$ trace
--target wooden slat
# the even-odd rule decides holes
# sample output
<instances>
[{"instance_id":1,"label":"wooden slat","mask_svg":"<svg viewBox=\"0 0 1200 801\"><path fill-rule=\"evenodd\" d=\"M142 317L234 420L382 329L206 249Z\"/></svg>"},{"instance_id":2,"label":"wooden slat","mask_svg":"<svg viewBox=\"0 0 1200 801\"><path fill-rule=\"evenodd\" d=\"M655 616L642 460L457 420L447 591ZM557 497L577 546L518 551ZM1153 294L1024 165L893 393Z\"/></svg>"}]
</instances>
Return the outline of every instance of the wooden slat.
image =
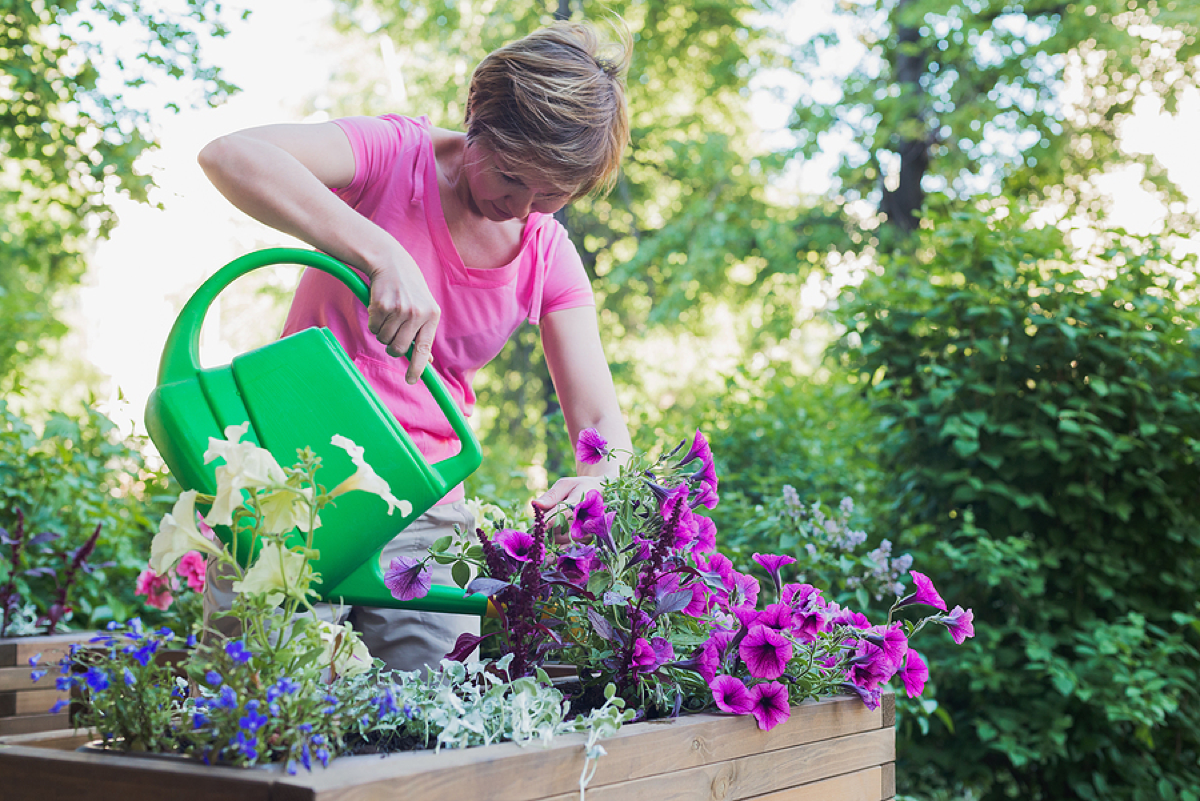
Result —
<instances>
[{"instance_id":1,"label":"wooden slat","mask_svg":"<svg viewBox=\"0 0 1200 801\"><path fill-rule=\"evenodd\" d=\"M21 735L6 736L0 746L7 745L27 745L44 749L74 751L80 746L97 739L97 735L93 731L82 729L63 728L61 729Z\"/></svg>"},{"instance_id":2,"label":"wooden slat","mask_svg":"<svg viewBox=\"0 0 1200 801\"><path fill-rule=\"evenodd\" d=\"M47 714L6 717L0 718L0 736L28 734L32 733L59 730L70 726L69 713L65 711L54 715Z\"/></svg>"},{"instance_id":3,"label":"wooden slat","mask_svg":"<svg viewBox=\"0 0 1200 801\"><path fill-rule=\"evenodd\" d=\"M882 767L874 767L776 792L754 797L751 801L883 801L880 791Z\"/></svg>"},{"instance_id":4,"label":"wooden slat","mask_svg":"<svg viewBox=\"0 0 1200 801\"><path fill-rule=\"evenodd\" d=\"M97 634L88 630L87 632L74 632L45 636L0 639L0 667L28 667L28 660L38 654L42 654L37 665L41 668L50 668L65 656L72 644L85 643Z\"/></svg>"},{"instance_id":5,"label":"wooden slat","mask_svg":"<svg viewBox=\"0 0 1200 801\"><path fill-rule=\"evenodd\" d=\"M34 682L31 675L32 671L29 666L23 667L0 667L0 691L16 691L46 688L54 688L58 673L52 672L42 677L40 681Z\"/></svg>"},{"instance_id":6,"label":"wooden slat","mask_svg":"<svg viewBox=\"0 0 1200 801\"><path fill-rule=\"evenodd\" d=\"M882 726L886 728L895 727L896 721L895 696L893 692L888 692L883 694L880 700L880 708L882 719Z\"/></svg>"},{"instance_id":7,"label":"wooden slat","mask_svg":"<svg viewBox=\"0 0 1200 801\"><path fill-rule=\"evenodd\" d=\"M795 787L880 765L894 760L895 730L881 729L705 766L626 782L598 785L594 781L588 786L586 796L589 801L736 801ZM540 801L572 801L579 798L577 790L573 793L545 797ZM878 798L881 789L877 775L871 796Z\"/></svg>"},{"instance_id":8,"label":"wooden slat","mask_svg":"<svg viewBox=\"0 0 1200 801\"><path fill-rule=\"evenodd\" d=\"M415 798L486 798L490 801L517 801L578 792L578 782L583 763L581 735L557 738L548 750L532 744L523 749L511 743L491 747L487 757L468 751L402 754L385 761L376 757L356 757L340 760L311 780L319 798L342 799L375 797L397 782L403 782ZM760 731L752 717L711 714L687 716L676 720L626 725L617 735L602 742L607 755L600 759L593 786L680 771L849 734L882 729L880 711L867 710L857 697L842 697L795 706L789 720L769 732Z\"/></svg>"},{"instance_id":9,"label":"wooden slat","mask_svg":"<svg viewBox=\"0 0 1200 801\"><path fill-rule=\"evenodd\" d=\"M4 777L2 794L4 801L126 801L143 798L168 798L173 801L272 801L272 786L279 774L275 771L207 767L182 761L58 751L20 746L0 746L0 777Z\"/></svg>"},{"instance_id":10,"label":"wooden slat","mask_svg":"<svg viewBox=\"0 0 1200 801\"><path fill-rule=\"evenodd\" d=\"M55 690L53 684L49 684L47 689L0 692L0 717L7 717L30 714L47 714L58 700L69 700L69 692Z\"/></svg>"},{"instance_id":11,"label":"wooden slat","mask_svg":"<svg viewBox=\"0 0 1200 801\"><path fill-rule=\"evenodd\" d=\"M884 801L889 801L895 797L895 763L891 762L882 766L883 771L882 775L881 796Z\"/></svg>"}]
</instances>

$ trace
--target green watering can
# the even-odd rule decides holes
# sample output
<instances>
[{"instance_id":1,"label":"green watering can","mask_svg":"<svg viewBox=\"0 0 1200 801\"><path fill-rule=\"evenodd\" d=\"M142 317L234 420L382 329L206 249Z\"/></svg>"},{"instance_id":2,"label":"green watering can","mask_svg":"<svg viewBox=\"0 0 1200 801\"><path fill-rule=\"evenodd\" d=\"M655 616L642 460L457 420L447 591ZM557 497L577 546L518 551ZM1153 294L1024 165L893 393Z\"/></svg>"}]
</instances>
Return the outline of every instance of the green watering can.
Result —
<instances>
[{"instance_id":1,"label":"green watering can","mask_svg":"<svg viewBox=\"0 0 1200 801\"><path fill-rule=\"evenodd\" d=\"M215 495L217 462L203 463L210 436L223 440L225 427L250 422L244 438L270 451L282 466L295 463L297 449L308 447L321 458L324 476L348 477L356 470L348 453L330 443L333 435L341 434L365 449L364 458L389 485L394 495L413 504L410 515L387 514L387 504L368 492L347 493L321 511L321 525L313 531L313 545L320 553L313 565L321 579L312 585L322 600L334 603L413 609L484 616L490 611L486 596L468 596L458 587L434 586L425 597L407 602L395 599L383 582L379 551L398 533L481 465L480 445L432 367L426 367L421 378L461 442L461 453L430 466L407 434L352 363L328 328L306 329L234 358L230 365L204 369L199 366L199 334L205 314L217 295L235 279L257 268L278 264L297 264L318 268L340 279L367 305L370 292L365 282L346 265L320 252L278 247L254 252L232 261L204 282L184 306L168 337L159 367L158 384L149 397L146 412L147 431L173 474L184 488ZM235 557L245 567L254 559L245 536ZM217 534L229 545L232 533L222 525ZM298 529L291 534L297 544L306 542Z\"/></svg>"}]
</instances>

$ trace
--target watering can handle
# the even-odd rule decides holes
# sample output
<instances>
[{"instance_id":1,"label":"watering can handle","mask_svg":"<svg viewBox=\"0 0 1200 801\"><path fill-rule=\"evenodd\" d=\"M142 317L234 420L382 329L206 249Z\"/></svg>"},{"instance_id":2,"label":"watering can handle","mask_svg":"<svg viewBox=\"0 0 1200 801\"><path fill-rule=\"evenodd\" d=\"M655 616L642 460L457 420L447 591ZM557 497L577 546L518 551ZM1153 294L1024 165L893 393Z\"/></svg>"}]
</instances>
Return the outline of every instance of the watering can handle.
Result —
<instances>
[{"instance_id":1,"label":"watering can handle","mask_svg":"<svg viewBox=\"0 0 1200 801\"><path fill-rule=\"evenodd\" d=\"M206 313L218 294L237 278L257 268L278 264L297 264L317 268L339 279L349 287L365 306L369 304L369 288L364 280L347 265L321 252L292 248L272 248L252 252L225 265L201 285L185 305L168 336L159 368L158 385L190 379L201 369L199 361L199 335ZM427 365L422 374L422 381L451 425L462 446L459 454L432 465L450 487L455 486L472 473L482 459L479 443L433 368Z\"/></svg>"}]
</instances>

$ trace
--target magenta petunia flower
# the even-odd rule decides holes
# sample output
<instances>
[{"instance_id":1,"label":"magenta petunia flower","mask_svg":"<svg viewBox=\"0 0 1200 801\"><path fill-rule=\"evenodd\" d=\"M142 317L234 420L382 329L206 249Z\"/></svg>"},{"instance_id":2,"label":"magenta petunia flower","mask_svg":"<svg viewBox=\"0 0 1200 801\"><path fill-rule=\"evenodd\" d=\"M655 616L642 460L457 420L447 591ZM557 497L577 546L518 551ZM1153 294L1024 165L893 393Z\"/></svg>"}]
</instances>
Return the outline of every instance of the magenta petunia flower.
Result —
<instances>
[{"instance_id":1,"label":"magenta petunia flower","mask_svg":"<svg viewBox=\"0 0 1200 801\"><path fill-rule=\"evenodd\" d=\"M691 546L691 552L700 554L713 552L716 548L716 524L711 518L694 514L693 518L697 525L697 530L695 540Z\"/></svg>"},{"instance_id":2,"label":"magenta petunia flower","mask_svg":"<svg viewBox=\"0 0 1200 801\"><path fill-rule=\"evenodd\" d=\"M964 611L961 606L956 606L949 613L941 617L940 622L947 626L956 644L961 644L968 638L974 636L973 617L973 611L969 609Z\"/></svg>"},{"instance_id":3,"label":"magenta petunia flower","mask_svg":"<svg viewBox=\"0 0 1200 801\"><path fill-rule=\"evenodd\" d=\"M865 640L860 640L857 645L856 654L849 662L846 674L849 681L857 686L870 690L876 689L882 684L890 679L897 671L898 665L892 663L882 649Z\"/></svg>"},{"instance_id":4,"label":"magenta petunia flower","mask_svg":"<svg viewBox=\"0 0 1200 801\"><path fill-rule=\"evenodd\" d=\"M592 538L609 552L615 551L616 547L612 535L612 526L616 516L616 512L605 512L602 516L587 520L582 526L580 540L585 540ZM645 558L649 558L648 551Z\"/></svg>"},{"instance_id":5,"label":"magenta petunia flower","mask_svg":"<svg viewBox=\"0 0 1200 801\"><path fill-rule=\"evenodd\" d=\"M734 632L722 629L717 629L711 633L710 638L702 645L697 657L697 670L707 683L711 683L714 679L724 658L727 647L734 637Z\"/></svg>"},{"instance_id":6,"label":"magenta petunia flower","mask_svg":"<svg viewBox=\"0 0 1200 801\"><path fill-rule=\"evenodd\" d=\"M750 691L753 704L751 712L756 719L761 730L769 730L789 719L790 715L790 708L788 692L785 686L777 682L769 682L755 685Z\"/></svg>"},{"instance_id":7,"label":"magenta petunia flower","mask_svg":"<svg viewBox=\"0 0 1200 801\"><path fill-rule=\"evenodd\" d=\"M856 685L852 683L845 683L841 685L844 690L858 695L868 709L874 710L879 708L881 701L881 691L878 689L867 689Z\"/></svg>"},{"instance_id":8,"label":"magenta petunia flower","mask_svg":"<svg viewBox=\"0 0 1200 801\"><path fill-rule=\"evenodd\" d=\"M518 562L528 562L532 559L535 546L535 541L532 535L526 532L513 529L503 529L494 536L492 542L504 551L507 556Z\"/></svg>"},{"instance_id":9,"label":"magenta petunia flower","mask_svg":"<svg viewBox=\"0 0 1200 801\"><path fill-rule=\"evenodd\" d=\"M750 692L740 679L727 675L720 675L709 681L709 687L718 708L725 712L733 714L746 714L752 711L754 707L754 700Z\"/></svg>"},{"instance_id":10,"label":"magenta petunia flower","mask_svg":"<svg viewBox=\"0 0 1200 801\"><path fill-rule=\"evenodd\" d=\"M576 445L576 455L578 460L585 464L596 464L609 455L608 443L598 432L595 428L587 428L580 432Z\"/></svg>"},{"instance_id":11,"label":"magenta petunia flower","mask_svg":"<svg viewBox=\"0 0 1200 801\"><path fill-rule=\"evenodd\" d=\"M774 679L783 674L793 654L793 646L786 636L763 625L757 624L752 626L739 647L739 653L753 678Z\"/></svg>"},{"instance_id":12,"label":"magenta petunia flower","mask_svg":"<svg viewBox=\"0 0 1200 801\"><path fill-rule=\"evenodd\" d=\"M947 610L946 604L928 577L917 571L910 571L917 591L901 601L899 605L918 604L929 605L942 610Z\"/></svg>"},{"instance_id":13,"label":"magenta petunia flower","mask_svg":"<svg viewBox=\"0 0 1200 801\"><path fill-rule=\"evenodd\" d=\"M760 589L759 582L755 577L735 571L731 571L730 579L725 583L728 590L727 600L730 607L735 608L742 606L756 607Z\"/></svg>"},{"instance_id":14,"label":"magenta petunia flower","mask_svg":"<svg viewBox=\"0 0 1200 801\"><path fill-rule=\"evenodd\" d=\"M766 570L774 585L777 593L781 593L782 583L780 572L782 567L796 562L795 558L786 555L753 553L752 559Z\"/></svg>"},{"instance_id":15,"label":"magenta petunia flower","mask_svg":"<svg viewBox=\"0 0 1200 801\"><path fill-rule=\"evenodd\" d=\"M674 658L674 650L669 641L661 637L655 637L652 641L648 641L644 638L639 638L635 641L632 664L635 672L642 673L650 673L656 670L662 665Z\"/></svg>"},{"instance_id":16,"label":"magenta petunia flower","mask_svg":"<svg viewBox=\"0 0 1200 801\"><path fill-rule=\"evenodd\" d=\"M928 666L917 651L909 649L906 654L904 663L898 672L905 688L909 698L914 698L920 696L929 677Z\"/></svg>"},{"instance_id":17,"label":"magenta petunia flower","mask_svg":"<svg viewBox=\"0 0 1200 801\"><path fill-rule=\"evenodd\" d=\"M713 460L711 449L706 438L699 429L697 429L691 446L689 450L679 462L679 466L683 466L696 459L700 459L707 465L711 465Z\"/></svg>"},{"instance_id":18,"label":"magenta petunia flower","mask_svg":"<svg viewBox=\"0 0 1200 801\"><path fill-rule=\"evenodd\" d=\"M570 531L571 537L575 539L587 539L592 535L586 530L586 526L593 521L604 519L606 511L602 495L597 489L587 492L583 500L575 506Z\"/></svg>"},{"instance_id":19,"label":"magenta petunia flower","mask_svg":"<svg viewBox=\"0 0 1200 801\"><path fill-rule=\"evenodd\" d=\"M206 559L197 551L189 551L182 558L176 568L177 574L185 580L189 588L197 592L203 592L205 588L206 572Z\"/></svg>"},{"instance_id":20,"label":"magenta petunia flower","mask_svg":"<svg viewBox=\"0 0 1200 801\"><path fill-rule=\"evenodd\" d=\"M384 577L384 583L395 599L405 601L423 597L428 593L431 585L431 576L429 571L421 560L401 556L392 558Z\"/></svg>"},{"instance_id":21,"label":"magenta petunia flower","mask_svg":"<svg viewBox=\"0 0 1200 801\"><path fill-rule=\"evenodd\" d=\"M732 610L735 618L736 618L740 627L748 629L757 623L761 612L751 606L744 606L742 607L737 607Z\"/></svg>"},{"instance_id":22,"label":"magenta petunia flower","mask_svg":"<svg viewBox=\"0 0 1200 801\"><path fill-rule=\"evenodd\" d=\"M792 609L785 604L777 603L766 606L758 617L757 622L777 631L789 631L794 625Z\"/></svg>"},{"instance_id":23,"label":"magenta petunia flower","mask_svg":"<svg viewBox=\"0 0 1200 801\"><path fill-rule=\"evenodd\" d=\"M602 566L601 562L596 556L596 549L592 546L576 545L558 557L557 566L569 582L581 586L585 584L592 571Z\"/></svg>"},{"instance_id":24,"label":"magenta petunia flower","mask_svg":"<svg viewBox=\"0 0 1200 801\"><path fill-rule=\"evenodd\" d=\"M828 621L830 625L846 625L860 629L866 629L870 627L870 621L861 613L855 612L849 609L842 608L835 603L829 605L829 616Z\"/></svg>"},{"instance_id":25,"label":"magenta petunia flower","mask_svg":"<svg viewBox=\"0 0 1200 801\"><path fill-rule=\"evenodd\" d=\"M882 650L885 658L895 666L898 667L902 664L904 656L908 649L908 640L903 633L900 623L895 623L886 628L878 626L868 629L865 635L866 639L874 645Z\"/></svg>"}]
</instances>

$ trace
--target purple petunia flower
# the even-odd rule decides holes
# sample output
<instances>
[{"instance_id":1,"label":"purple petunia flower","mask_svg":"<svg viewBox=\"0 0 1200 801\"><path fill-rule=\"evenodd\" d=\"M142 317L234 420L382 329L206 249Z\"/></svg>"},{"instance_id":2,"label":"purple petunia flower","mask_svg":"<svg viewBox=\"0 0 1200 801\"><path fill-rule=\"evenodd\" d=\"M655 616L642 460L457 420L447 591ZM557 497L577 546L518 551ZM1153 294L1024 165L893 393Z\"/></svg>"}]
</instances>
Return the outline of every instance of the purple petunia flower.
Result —
<instances>
[{"instance_id":1,"label":"purple petunia flower","mask_svg":"<svg viewBox=\"0 0 1200 801\"><path fill-rule=\"evenodd\" d=\"M757 622L776 631L788 631L794 626L793 613L788 605L780 603L767 605L757 618Z\"/></svg>"},{"instance_id":2,"label":"purple petunia flower","mask_svg":"<svg viewBox=\"0 0 1200 801\"><path fill-rule=\"evenodd\" d=\"M722 662L727 648L734 636L734 632L722 629L718 629L712 632L708 640L702 645L697 657L697 672L710 684L714 680Z\"/></svg>"},{"instance_id":3,"label":"purple petunia flower","mask_svg":"<svg viewBox=\"0 0 1200 801\"><path fill-rule=\"evenodd\" d=\"M246 648L244 641L238 640L227 643L225 647L225 651L233 660L236 664L245 664L253 657L253 653Z\"/></svg>"},{"instance_id":4,"label":"purple petunia flower","mask_svg":"<svg viewBox=\"0 0 1200 801\"><path fill-rule=\"evenodd\" d=\"M606 512L600 517L586 521L582 527L582 540L591 537L604 548L611 552L617 550L612 535L612 526L616 516L616 512Z\"/></svg>"},{"instance_id":5,"label":"purple petunia flower","mask_svg":"<svg viewBox=\"0 0 1200 801\"><path fill-rule=\"evenodd\" d=\"M785 686L777 682L769 682L755 685L750 691L752 703L751 711L758 723L760 729L766 731L788 720L790 716L790 708L788 692Z\"/></svg>"},{"instance_id":6,"label":"purple petunia flower","mask_svg":"<svg viewBox=\"0 0 1200 801\"><path fill-rule=\"evenodd\" d=\"M579 461L589 465L598 463L609 455L608 443L598 432L594 427L582 430L576 444L576 456Z\"/></svg>"},{"instance_id":7,"label":"purple petunia flower","mask_svg":"<svg viewBox=\"0 0 1200 801\"><path fill-rule=\"evenodd\" d=\"M901 600L899 604L901 606L912 604L925 604L946 611L947 605L933 585L932 581L925 575L917 571L910 571L910 575L913 577L916 591L906 598Z\"/></svg>"},{"instance_id":8,"label":"purple petunia flower","mask_svg":"<svg viewBox=\"0 0 1200 801\"><path fill-rule=\"evenodd\" d=\"M385 585L397 600L406 601L424 597L428 593L431 586L431 574L422 561L411 557L398 556L393 558L390 562L384 577Z\"/></svg>"},{"instance_id":9,"label":"purple petunia flower","mask_svg":"<svg viewBox=\"0 0 1200 801\"><path fill-rule=\"evenodd\" d=\"M513 529L503 529L495 535L492 543L502 549L507 556L518 562L529 562L533 557L535 546L535 538L529 533Z\"/></svg>"},{"instance_id":10,"label":"purple petunia flower","mask_svg":"<svg viewBox=\"0 0 1200 801\"><path fill-rule=\"evenodd\" d=\"M774 679L783 674L793 654L793 646L786 636L764 625L756 624L751 627L748 633L739 646L739 654L745 663L751 675L757 678Z\"/></svg>"},{"instance_id":11,"label":"purple petunia flower","mask_svg":"<svg viewBox=\"0 0 1200 801\"><path fill-rule=\"evenodd\" d=\"M851 683L868 690L875 690L894 675L898 666L891 661L882 649L865 640L860 640L857 645L856 654L849 662L847 677Z\"/></svg>"},{"instance_id":12,"label":"purple petunia flower","mask_svg":"<svg viewBox=\"0 0 1200 801\"><path fill-rule=\"evenodd\" d=\"M964 611L961 606L956 606L946 615L942 616L940 620L949 630L956 644L961 644L968 638L974 636L973 617L973 611L969 609Z\"/></svg>"},{"instance_id":13,"label":"purple petunia flower","mask_svg":"<svg viewBox=\"0 0 1200 801\"><path fill-rule=\"evenodd\" d=\"M690 449L678 463L681 467L698 458L702 460L706 465L711 465L713 459L711 449L707 440L700 430L697 429Z\"/></svg>"},{"instance_id":14,"label":"purple petunia flower","mask_svg":"<svg viewBox=\"0 0 1200 801\"><path fill-rule=\"evenodd\" d=\"M712 553L716 548L716 524L712 519L701 515L692 515L697 527L695 540L691 546L691 551L697 554Z\"/></svg>"},{"instance_id":15,"label":"purple petunia flower","mask_svg":"<svg viewBox=\"0 0 1200 801\"><path fill-rule=\"evenodd\" d=\"M746 714L752 711L754 703L751 693L739 679L728 675L716 676L709 684L714 700L718 708L725 712L733 714Z\"/></svg>"},{"instance_id":16,"label":"purple petunia flower","mask_svg":"<svg viewBox=\"0 0 1200 801\"><path fill-rule=\"evenodd\" d=\"M918 652L909 648L906 654L904 663L898 672L905 688L909 698L914 698L920 696L929 677L928 666Z\"/></svg>"}]
</instances>

